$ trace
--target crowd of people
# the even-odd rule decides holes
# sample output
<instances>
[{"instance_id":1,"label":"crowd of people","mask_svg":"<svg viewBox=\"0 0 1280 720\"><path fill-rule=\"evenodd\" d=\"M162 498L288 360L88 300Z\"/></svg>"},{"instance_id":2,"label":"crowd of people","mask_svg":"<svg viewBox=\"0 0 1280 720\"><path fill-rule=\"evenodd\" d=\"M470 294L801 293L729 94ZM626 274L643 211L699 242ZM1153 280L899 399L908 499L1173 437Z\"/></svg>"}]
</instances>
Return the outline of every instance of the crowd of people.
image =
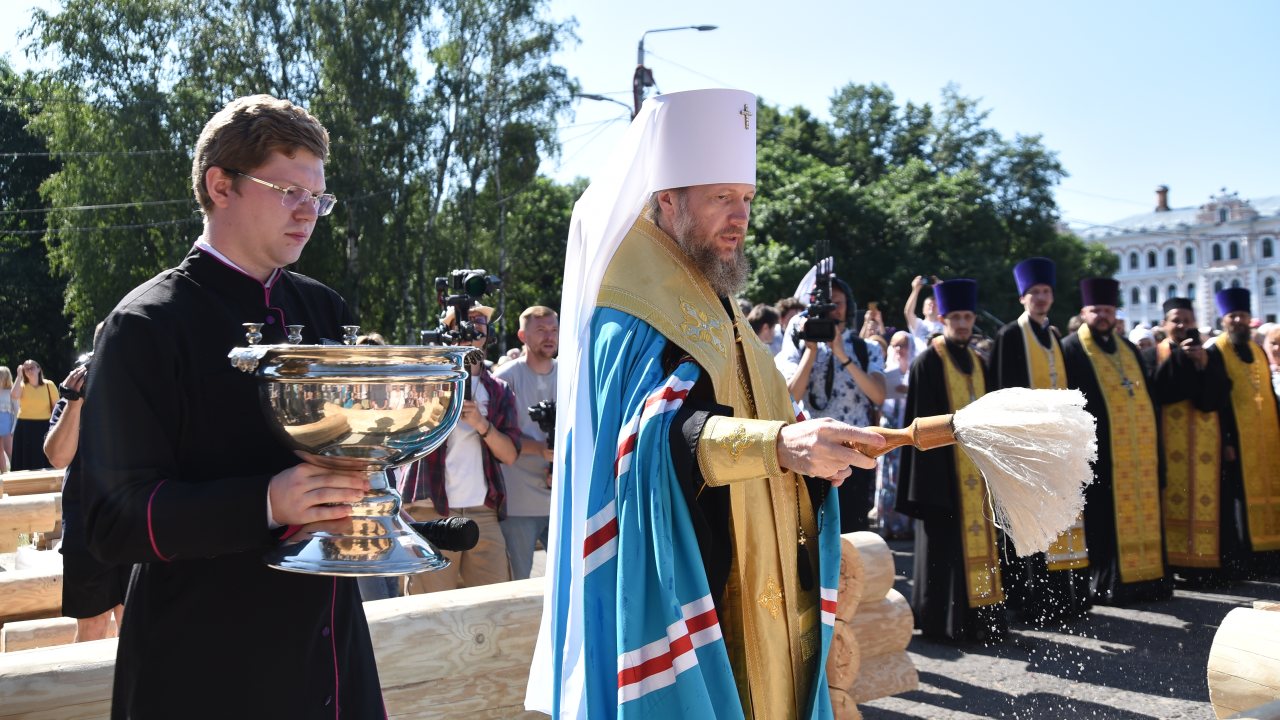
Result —
<instances>
[{"instance_id":1,"label":"crowd of people","mask_svg":"<svg viewBox=\"0 0 1280 720\"><path fill-rule=\"evenodd\" d=\"M239 97L208 121L197 144L191 177L205 229L183 262L130 292L99 327L92 370L80 365L58 386L31 360L0 372L0 470L64 466L64 606L81 619L81 640L104 636L113 619L120 629L112 715L162 718L176 704L201 696L200 717L231 715L251 695L263 716L336 717L338 702L353 717L385 716L362 601L528 578L539 546L548 549L546 614L529 685L528 707L698 715L735 700L759 717L830 717L824 670L832 635L842 532L867 529L916 542L912 605L924 636L955 641L996 642L1006 635L1011 613L1033 624L1070 621L1095 603L1124 604L1168 597L1178 582L1216 585L1277 571L1280 550L1280 329L1254 324L1247 289L1218 292L1221 331L1201 332L1188 298L1169 298L1162 327L1125 330L1117 318L1118 283L1106 278L1081 279L1082 306L1065 333L1048 322L1058 281L1052 260L1032 257L1016 265L1011 286L986 292L1017 292L1025 313L986 338L976 331L980 292L974 280L914 277L898 329L875 302L860 310L846 278L831 277L830 311L815 318L808 286L771 305L735 301L749 271L743 247L755 185L754 96L721 89L654 97L634 121L614 175L591 186L575 209L561 311L536 304L519 313L520 349L470 366L459 424L441 447L397 476L408 516L420 521L463 515L479 527L479 541L469 551L444 551L449 568L392 581L278 572L262 563L263 551L302 530L344 518L369 485L364 473L321 467L289 453L265 426L252 378L229 367L226 353L243 339L242 321L262 319L263 342L284 342L286 322L301 322L306 344L337 342L354 318L341 296L315 280L287 270L337 199L324 192L329 135L317 119L291 102L265 96ZM1013 387L1080 390L1097 422L1099 456L1083 513L1044 553L1019 557L992 518L982 475L961 451L900 449L877 456L885 441L868 427L905 427L916 418L955 413L988 392ZM470 324L475 348L490 347L494 309L478 304L444 325ZM530 409L559 397L559 424L553 437ZM216 680L238 692L207 693Z\"/></svg>"}]
</instances>

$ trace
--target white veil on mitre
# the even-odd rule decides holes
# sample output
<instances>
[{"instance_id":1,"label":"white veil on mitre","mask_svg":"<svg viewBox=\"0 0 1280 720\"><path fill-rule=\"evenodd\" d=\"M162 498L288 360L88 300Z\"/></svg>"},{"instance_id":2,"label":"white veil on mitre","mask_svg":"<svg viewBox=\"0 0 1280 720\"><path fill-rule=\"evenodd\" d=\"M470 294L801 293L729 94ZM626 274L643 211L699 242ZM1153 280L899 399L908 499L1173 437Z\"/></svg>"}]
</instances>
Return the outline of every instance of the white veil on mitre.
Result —
<instances>
[{"instance_id":1,"label":"white veil on mitre","mask_svg":"<svg viewBox=\"0 0 1280 720\"><path fill-rule=\"evenodd\" d=\"M567 438L574 427L592 433L590 353L590 325L603 276L615 252L655 191L704 184L755 184L755 95L739 90L709 89L658 95L646 101L608 162L575 205L567 246L561 310L555 446L559 454L571 447L572 457L558 455L554 468L543 616L526 694L526 709L551 714L553 686L559 681L562 719L586 717L582 701L584 668L583 645L583 553L568 553L570 568L560 561L560 543L581 549L585 538L586 512L593 448L587 441L570 446ZM556 634L565 638L561 650L554 648L551 619L559 612L562 617ZM565 485L566 461L582 475L572 488ZM562 537L563 517L569 513L568 537ZM555 667L564 669L557 681Z\"/></svg>"}]
</instances>

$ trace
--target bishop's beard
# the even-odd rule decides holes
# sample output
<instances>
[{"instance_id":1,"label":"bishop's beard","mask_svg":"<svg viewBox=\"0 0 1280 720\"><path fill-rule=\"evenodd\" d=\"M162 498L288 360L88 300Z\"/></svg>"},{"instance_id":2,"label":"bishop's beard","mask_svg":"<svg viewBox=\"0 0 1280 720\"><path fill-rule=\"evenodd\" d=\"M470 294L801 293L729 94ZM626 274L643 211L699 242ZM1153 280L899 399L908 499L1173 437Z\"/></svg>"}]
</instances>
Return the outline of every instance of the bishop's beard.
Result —
<instances>
[{"instance_id":1,"label":"bishop's beard","mask_svg":"<svg viewBox=\"0 0 1280 720\"><path fill-rule=\"evenodd\" d=\"M729 227L712 234L687 211L686 202L682 195L678 203L681 211L675 220L672 234L676 242L687 254L694 265L702 274L719 297L733 297L744 288L750 273L750 264L745 255L745 242L739 242L729 260L722 259L715 246L715 238L717 234L739 232Z\"/></svg>"}]
</instances>

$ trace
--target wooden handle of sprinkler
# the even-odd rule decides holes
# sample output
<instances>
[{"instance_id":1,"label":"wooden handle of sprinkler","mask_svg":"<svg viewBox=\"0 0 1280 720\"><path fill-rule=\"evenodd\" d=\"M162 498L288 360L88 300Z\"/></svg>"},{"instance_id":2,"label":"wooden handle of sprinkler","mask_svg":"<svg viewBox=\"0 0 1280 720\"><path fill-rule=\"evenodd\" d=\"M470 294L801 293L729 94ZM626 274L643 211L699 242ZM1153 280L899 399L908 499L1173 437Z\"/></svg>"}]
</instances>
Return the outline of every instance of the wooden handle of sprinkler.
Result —
<instances>
[{"instance_id":1,"label":"wooden handle of sprinkler","mask_svg":"<svg viewBox=\"0 0 1280 720\"><path fill-rule=\"evenodd\" d=\"M952 424L953 414L942 415L917 418L907 427L900 429L873 427L864 428L885 437L886 441L883 447L873 448L856 443L852 447L868 457L874 458L879 457L897 448L909 445L921 450L928 450L956 443Z\"/></svg>"}]
</instances>

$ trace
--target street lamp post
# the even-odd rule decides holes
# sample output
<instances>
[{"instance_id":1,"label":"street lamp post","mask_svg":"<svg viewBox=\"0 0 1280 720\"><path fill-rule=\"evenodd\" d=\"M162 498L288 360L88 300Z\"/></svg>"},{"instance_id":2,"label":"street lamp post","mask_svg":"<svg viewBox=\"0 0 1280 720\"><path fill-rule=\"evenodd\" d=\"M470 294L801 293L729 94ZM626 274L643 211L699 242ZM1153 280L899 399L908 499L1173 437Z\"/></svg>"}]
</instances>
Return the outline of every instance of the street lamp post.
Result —
<instances>
[{"instance_id":1,"label":"street lamp post","mask_svg":"<svg viewBox=\"0 0 1280 720\"><path fill-rule=\"evenodd\" d=\"M574 97L590 100L617 104L625 108L630 112L632 110L631 106L624 102L619 100L598 94L588 93L577 93Z\"/></svg>"},{"instance_id":2,"label":"street lamp post","mask_svg":"<svg viewBox=\"0 0 1280 720\"><path fill-rule=\"evenodd\" d=\"M647 34L683 30L694 30L702 32L718 29L713 25L691 25L648 30L643 33L638 44L637 65L633 78L633 88L634 108L632 112L633 119L638 114L645 95L645 89L655 85L651 70L645 66L645 58L644 39Z\"/></svg>"}]
</instances>

